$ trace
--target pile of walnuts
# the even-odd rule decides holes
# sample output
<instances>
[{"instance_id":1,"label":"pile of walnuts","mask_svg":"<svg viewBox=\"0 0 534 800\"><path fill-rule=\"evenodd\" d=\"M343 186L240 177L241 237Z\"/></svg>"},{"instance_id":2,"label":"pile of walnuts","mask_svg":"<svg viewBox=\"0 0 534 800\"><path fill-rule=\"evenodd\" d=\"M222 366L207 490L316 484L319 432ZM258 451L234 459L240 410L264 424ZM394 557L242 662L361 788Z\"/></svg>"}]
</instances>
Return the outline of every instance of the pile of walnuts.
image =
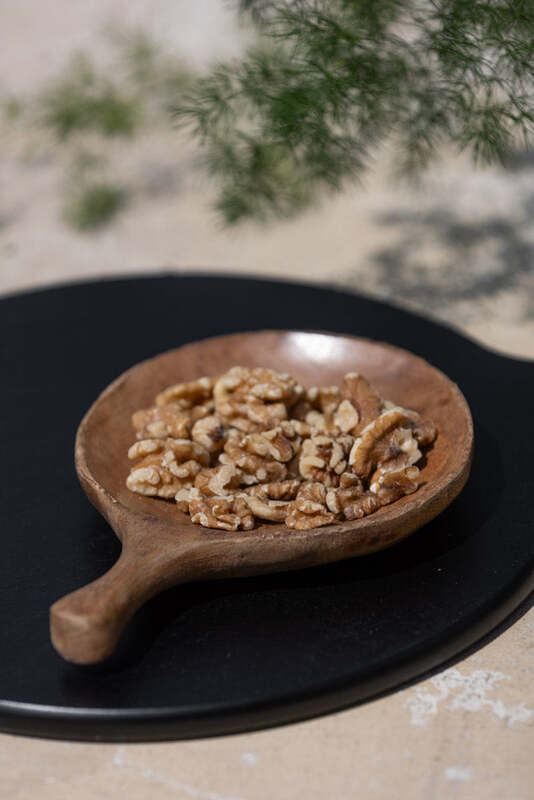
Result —
<instances>
[{"instance_id":1,"label":"pile of walnuts","mask_svg":"<svg viewBox=\"0 0 534 800\"><path fill-rule=\"evenodd\" d=\"M252 529L258 520L285 523L286 527L302 530L363 517L417 489L419 471L416 465L422 457L421 448L430 445L436 436L435 426L417 413L383 399L361 374L347 373L341 390L336 386L303 388L291 376L268 369L235 366L217 379L206 377L168 387L156 397L154 407L136 412L131 419L138 438L127 454L134 463L126 482L130 491L175 500L181 510L190 514L192 522L208 527L227 530Z\"/></svg>"}]
</instances>

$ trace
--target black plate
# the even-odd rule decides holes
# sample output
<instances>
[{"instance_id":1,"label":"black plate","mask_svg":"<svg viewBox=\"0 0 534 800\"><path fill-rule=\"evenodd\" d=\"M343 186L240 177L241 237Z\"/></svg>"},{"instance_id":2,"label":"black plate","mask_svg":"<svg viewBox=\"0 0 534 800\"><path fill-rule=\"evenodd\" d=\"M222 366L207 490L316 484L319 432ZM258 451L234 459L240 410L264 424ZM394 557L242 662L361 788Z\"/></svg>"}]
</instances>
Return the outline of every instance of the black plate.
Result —
<instances>
[{"instance_id":1,"label":"black plate","mask_svg":"<svg viewBox=\"0 0 534 800\"><path fill-rule=\"evenodd\" d=\"M2 356L1 420L2 556L0 563L0 729L14 733L87 740L143 740L187 737L247 730L304 718L369 698L444 662L484 635L509 614L532 589L534 565L532 447L534 439L534 364L499 356L439 325L382 303L324 288L262 280L184 275L115 280L65 286L0 300L0 344ZM219 334L265 328L322 329L388 341L426 358L461 386L475 420L475 458L469 484L449 509L406 542L379 554L301 572L187 586L166 592L137 613L114 659L95 668L75 667L60 660L48 638L48 607L56 599L102 574L118 556L119 544L105 522L90 505L77 482L73 464L73 442L79 420L101 389L132 364L186 342Z\"/></svg>"}]
</instances>

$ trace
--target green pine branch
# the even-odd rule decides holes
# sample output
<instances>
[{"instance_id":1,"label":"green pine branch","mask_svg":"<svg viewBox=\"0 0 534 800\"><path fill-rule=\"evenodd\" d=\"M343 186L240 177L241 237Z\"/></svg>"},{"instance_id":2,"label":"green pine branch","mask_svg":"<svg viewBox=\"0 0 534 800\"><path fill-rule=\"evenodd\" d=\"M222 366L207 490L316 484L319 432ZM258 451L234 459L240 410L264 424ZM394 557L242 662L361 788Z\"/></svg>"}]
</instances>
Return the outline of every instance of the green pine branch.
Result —
<instances>
[{"instance_id":1,"label":"green pine branch","mask_svg":"<svg viewBox=\"0 0 534 800\"><path fill-rule=\"evenodd\" d=\"M323 189L339 190L345 182L357 179L369 163L371 150L390 139L397 144L397 171L411 173L422 170L445 143L470 151L476 161L490 162L503 159L519 135L528 146L534 129L534 0L345 0L240 0L239 7L261 31L259 44L249 49L241 60L220 64L196 81L175 113L180 124L190 128L203 147L205 167L216 179L219 190L217 207L227 224L247 218L264 219L290 216L310 204Z\"/></svg>"}]
</instances>

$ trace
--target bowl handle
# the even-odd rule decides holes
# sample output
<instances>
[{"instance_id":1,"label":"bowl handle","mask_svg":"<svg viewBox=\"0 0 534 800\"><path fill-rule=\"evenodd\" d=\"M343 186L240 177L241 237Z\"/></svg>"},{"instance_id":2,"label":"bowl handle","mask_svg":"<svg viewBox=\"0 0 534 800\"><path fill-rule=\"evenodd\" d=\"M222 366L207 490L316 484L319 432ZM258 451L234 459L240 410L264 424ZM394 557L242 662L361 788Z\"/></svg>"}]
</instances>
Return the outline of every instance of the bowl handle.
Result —
<instances>
[{"instance_id":1,"label":"bowl handle","mask_svg":"<svg viewBox=\"0 0 534 800\"><path fill-rule=\"evenodd\" d=\"M112 654L127 623L136 611L144 602L170 585L161 569L161 558L156 554L139 554L136 549L124 546L119 558L109 571L96 580L56 601L50 608L50 632L52 643L59 654L68 661L78 664L92 664L102 661ZM182 582L175 566L172 585Z\"/></svg>"}]
</instances>

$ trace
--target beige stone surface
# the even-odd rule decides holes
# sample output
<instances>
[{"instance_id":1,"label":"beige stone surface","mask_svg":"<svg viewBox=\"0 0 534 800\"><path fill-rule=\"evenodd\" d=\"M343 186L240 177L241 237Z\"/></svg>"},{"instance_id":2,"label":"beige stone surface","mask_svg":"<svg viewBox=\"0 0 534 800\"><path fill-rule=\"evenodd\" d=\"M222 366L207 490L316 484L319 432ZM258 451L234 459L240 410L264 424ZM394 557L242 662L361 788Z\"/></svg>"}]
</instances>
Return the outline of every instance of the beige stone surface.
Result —
<instances>
[{"instance_id":1,"label":"beige stone surface","mask_svg":"<svg viewBox=\"0 0 534 800\"><path fill-rule=\"evenodd\" d=\"M129 204L112 226L92 235L77 234L63 224L59 202L62 177L68 156L52 139L15 127L3 128L0 155L0 293L30 288L61 280L169 269L198 269L259 274L334 283L406 305L455 325L492 348L525 357L534 357L534 288L533 163L527 159L521 168L474 170L466 159L448 156L415 187L392 183L387 169L395 154L381 156L362 187L353 187L294 220L264 228L248 224L231 231L223 230L209 209L214 189L193 168L195 150L191 142L169 129L146 130L126 148L121 142L109 143L107 155L129 191ZM533 796L534 694L534 610L529 610L493 639L444 671L373 702L302 723L249 734L194 741L129 745L69 743L0 735L0 800L103 800L123 795L128 798L223 800L316 800L325 798L369 800L528 800ZM55 70L74 47L89 46L99 54L101 29L108 24L140 25L196 62L238 51L242 39L228 6L215 0L191 3L186 0L115 0L98 4L67 0L40 4L35 0L19 0L15 4L2 3L0 69L3 85L14 92L32 91Z\"/></svg>"}]
</instances>

